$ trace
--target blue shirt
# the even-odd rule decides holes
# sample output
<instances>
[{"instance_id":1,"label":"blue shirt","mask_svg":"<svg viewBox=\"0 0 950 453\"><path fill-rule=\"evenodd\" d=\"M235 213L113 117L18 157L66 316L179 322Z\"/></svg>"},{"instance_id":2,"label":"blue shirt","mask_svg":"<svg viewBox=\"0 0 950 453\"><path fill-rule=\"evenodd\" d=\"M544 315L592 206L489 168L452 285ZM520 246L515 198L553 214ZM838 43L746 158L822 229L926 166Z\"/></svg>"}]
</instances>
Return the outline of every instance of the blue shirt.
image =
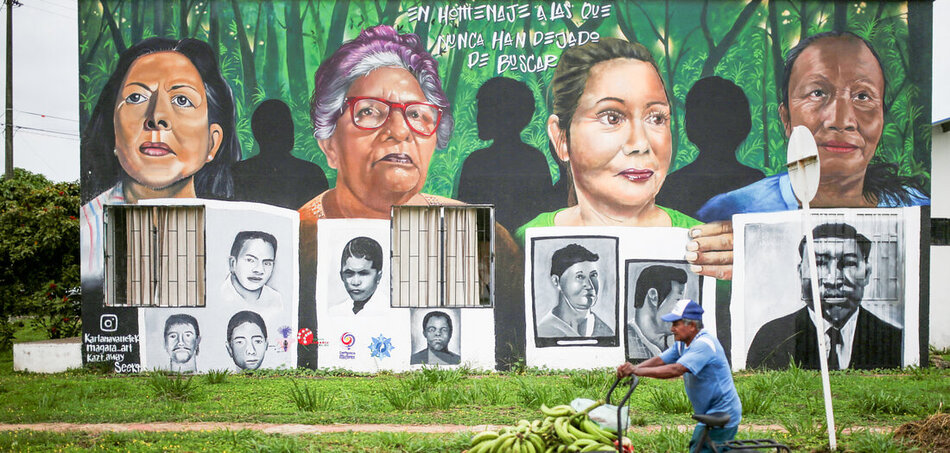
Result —
<instances>
[{"instance_id":1,"label":"blue shirt","mask_svg":"<svg viewBox=\"0 0 950 453\"><path fill-rule=\"evenodd\" d=\"M697 212L697 217L704 222L710 222L720 220L731 220L733 214L798 210L799 204L793 192L789 176L787 172L768 177L742 188L722 194L717 195L705 203ZM878 207L898 207L930 205L929 197L914 188L906 187L911 202L905 203L893 197L883 197L879 200Z\"/></svg>"},{"instance_id":2,"label":"blue shirt","mask_svg":"<svg viewBox=\"0 0 950 453\"><path fill-rule=\"evenodd\" d=\"M719 341L705 330L701 330L688 346L680 340L660 355L665 364L678 363L687 368L688 372L683 375L685 390L696 414L708 414L724 412L730 415L730 421L725 427L730 428L739 426L741 420L742 406L735 388L729 364Z\"/></svg>"}]
</instances>

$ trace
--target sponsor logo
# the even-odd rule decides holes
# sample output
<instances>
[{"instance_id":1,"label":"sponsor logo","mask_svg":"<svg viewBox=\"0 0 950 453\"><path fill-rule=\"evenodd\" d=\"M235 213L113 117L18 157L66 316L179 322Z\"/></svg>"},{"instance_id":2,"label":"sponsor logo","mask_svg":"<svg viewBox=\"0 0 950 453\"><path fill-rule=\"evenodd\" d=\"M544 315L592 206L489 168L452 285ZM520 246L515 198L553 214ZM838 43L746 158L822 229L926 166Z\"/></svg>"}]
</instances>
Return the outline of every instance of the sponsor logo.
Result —
<instances>
[{"instance_id":1,"label":"sponsor logo","mask_svg":"<svg viewBox=\"0 0 950 453\"><path fill-rule=\"evenodd\" d=\"M346 332L341 335L340 340L345 349L339 352L339 358L343 360L350 360L356 358L356 353L352 349L356 342L355 336L348 332Z\"/></svg>"},{"instance_id":2,"label":"sponsor logo","mask_svg":"<svg viewBox=\"0 0 950 453\"><path fill-rule=\"evenodd\" d=\"M377 337L372 338L372 343L369 347L372 357L383 358L391 357L390 351L396 348L392 344L391 339L381 334Z\"/></svg>"},{"instance_id":3,"label":"sponsor logo","mask_svg":"<svg viewBox=\"0 0 950 453\"><path fill-rule=\"evenodd\" d=\"M310 329L306 328L301 328L297 334L297 340L299 344L304 345L309 345L313 343L314 337L313 333Z\"/></svg>"},{"instance_id":4,"label":"sponsor logo","mask_svg":"<svg viewBox=\"0 0 950 453\"><path fill-rule=\"evenodd\" d=\"M341 342L347 349L351 349L354 346L355 342L355 336L348 332L345 332L341 337Z\"/></svg>"}]
</instances>

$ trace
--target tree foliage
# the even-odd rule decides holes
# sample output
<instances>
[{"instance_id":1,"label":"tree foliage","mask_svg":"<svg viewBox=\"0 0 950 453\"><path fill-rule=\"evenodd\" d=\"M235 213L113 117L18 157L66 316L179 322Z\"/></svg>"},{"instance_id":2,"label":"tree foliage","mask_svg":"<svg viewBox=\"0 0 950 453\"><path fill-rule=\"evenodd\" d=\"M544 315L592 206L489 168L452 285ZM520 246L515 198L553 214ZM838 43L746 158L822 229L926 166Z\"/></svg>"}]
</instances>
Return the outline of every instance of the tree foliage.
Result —
<instances>
[{"instance_id":1,"label":"tree foliage","mask_svg":"<svg viewBox=\"0 0 950 453\"><path fill-rule=\"evenodd\" d=\"M0 180L0 277L0 317L4 322L11 316L32 316L47 332L50 338L59 338L78 334L79 316L79 217L79 183L52 183L44 177L18 168L11 179Z\"/></svg>"}]
</instances>

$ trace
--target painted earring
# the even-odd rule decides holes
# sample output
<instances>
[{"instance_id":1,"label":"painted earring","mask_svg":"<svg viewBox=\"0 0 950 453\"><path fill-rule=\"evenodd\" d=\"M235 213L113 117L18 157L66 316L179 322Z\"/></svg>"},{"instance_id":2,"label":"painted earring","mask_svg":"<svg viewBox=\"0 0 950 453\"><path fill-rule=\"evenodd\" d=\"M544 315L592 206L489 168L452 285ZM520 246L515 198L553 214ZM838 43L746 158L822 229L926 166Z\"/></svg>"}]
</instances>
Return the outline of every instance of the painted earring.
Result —
<instances>
[{"instance_id":1,"label":"painted earring","mask_svg":"<svg viewBox=\"0 0 950 453\"><path fill-rule=\"evenodd\" d=\"M114 148L113 152L116 157L118 153L117 151L117 148Z\"/></svg>"}]
</instances>

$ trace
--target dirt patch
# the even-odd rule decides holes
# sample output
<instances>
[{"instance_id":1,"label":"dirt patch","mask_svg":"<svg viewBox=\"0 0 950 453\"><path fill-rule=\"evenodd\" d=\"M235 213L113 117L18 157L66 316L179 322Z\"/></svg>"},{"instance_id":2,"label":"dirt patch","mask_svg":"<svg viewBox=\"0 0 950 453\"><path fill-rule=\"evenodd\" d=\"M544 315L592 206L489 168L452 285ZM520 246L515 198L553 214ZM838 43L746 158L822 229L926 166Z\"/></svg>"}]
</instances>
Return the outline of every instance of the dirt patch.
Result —
<instances>
[{"instance_id":1,"label":"dirt patch","mask_svg":"<svg viewBox=\"0 0 950 453\"><path fill-rule=\"evenodd\" d=\"M946 369L950 368L950 361L946 360L940 356L935 354L931 354L930 359L931 364L935 367L939 369Z\"/></svg>"},{"instance_id":2,"label":"dirt patch","mask_svg":"<svg viewBox=\"0 0 950 453\"><path fill-rule=\"evenodd\" d=\"M903 439L906 442L920 447L930 451L950 451L950 414L935 414L922 421L910 422L900 426L895 432L895 438Z\"/></svg>"}]
</instances>

